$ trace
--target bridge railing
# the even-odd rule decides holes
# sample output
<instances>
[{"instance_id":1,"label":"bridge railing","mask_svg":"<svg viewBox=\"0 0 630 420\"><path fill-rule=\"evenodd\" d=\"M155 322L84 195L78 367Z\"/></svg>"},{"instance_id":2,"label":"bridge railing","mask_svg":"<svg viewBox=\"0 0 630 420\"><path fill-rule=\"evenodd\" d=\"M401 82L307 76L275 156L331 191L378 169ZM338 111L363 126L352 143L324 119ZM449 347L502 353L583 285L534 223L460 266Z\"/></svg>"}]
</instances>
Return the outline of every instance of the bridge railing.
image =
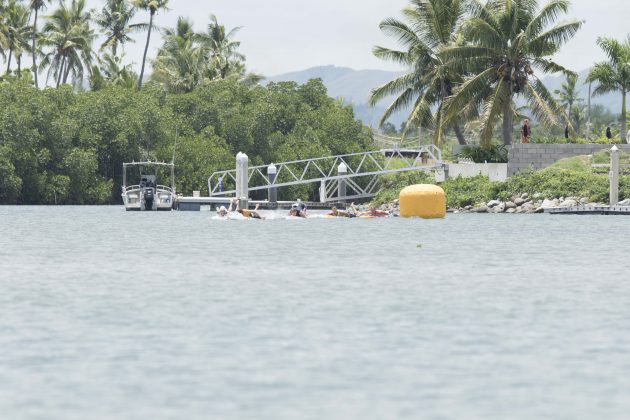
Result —
<instances>
[{"instance_id":1,"label":"bridge railing","mask_svg":"<svg viewBox=\"0 0 630 420\"><path fill-rule=\"evenodd\" d=\"M384 174L442 167L442 158L440 149L433 145L426 145L412 150L390 149L298 160L248 167L248 191L256 191L263 190L273 187L284 187L303 184L321 182L326 196L332 198L338 193L337 182L332 181L345 180L348 187L355 192L357 197L373 195L378 180L378 176ZM236 194L236 169L214 172L208 179L209 196L230 196ZM272 164L276 169L276 178L270 183L267 171ZM346 166L346 173L339 172L340 165ZM372 176L372 179L361 181L357 178ZM351 195L344 198L355 198Z\"/></svg>"}]
</instances>

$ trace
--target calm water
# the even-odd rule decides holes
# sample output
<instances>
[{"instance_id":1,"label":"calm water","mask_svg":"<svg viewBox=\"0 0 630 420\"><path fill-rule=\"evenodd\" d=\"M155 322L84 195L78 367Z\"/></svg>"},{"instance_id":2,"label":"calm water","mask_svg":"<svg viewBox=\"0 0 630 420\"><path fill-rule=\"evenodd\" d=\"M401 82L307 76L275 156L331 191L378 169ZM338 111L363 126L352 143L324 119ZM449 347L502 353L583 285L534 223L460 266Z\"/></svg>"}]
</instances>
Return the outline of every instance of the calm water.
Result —
<instances>
[{"instance_id":1,"label":"calm water","mask_svg":"<svg viewBox=\"0 0 630 420\"><path fill-rule=\"evenodd\" d=\"M628 237L630 218L532 215L451 215L445 220L320 220L216 221L209 212L126 213L119 207L0 207L0 416L4 419L295 419L392 419L396 418L477 419L603 419L628 418L630 411L630 289Z\"/></svg>"}]
</instances>

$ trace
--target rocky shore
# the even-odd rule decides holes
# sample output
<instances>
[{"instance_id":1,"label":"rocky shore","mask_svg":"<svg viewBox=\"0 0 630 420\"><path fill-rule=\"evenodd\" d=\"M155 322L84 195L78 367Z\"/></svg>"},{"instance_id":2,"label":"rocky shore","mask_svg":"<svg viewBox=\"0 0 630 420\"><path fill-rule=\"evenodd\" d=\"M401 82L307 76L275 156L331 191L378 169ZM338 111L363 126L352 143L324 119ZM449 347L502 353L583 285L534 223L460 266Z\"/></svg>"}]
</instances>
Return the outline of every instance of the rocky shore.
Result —
<instances>
[{"instance_id":1,"label":"rocky shore","mask_svg":"<svg viewBox=\"0 0 630 420\"><path fill-rule=\"evenodd\" d=\"M527 214L544 213L545 209L554 208L560 208L586 206L604 206L608 204L591 202L585 197L565 197L550 199L545 199L539 196L530 197L526 193L519 196L515 196L506 202L498 199L494 200L474 206L468 206L461 208L451 208L447 209L447 213L496 213L519 214ZM380 206L381 210L389 211L395 214L399 214L399 200L394 200L393 202ZM619 203L620 206L630 206L630 198Z\"/></svg>"}]
</instances>

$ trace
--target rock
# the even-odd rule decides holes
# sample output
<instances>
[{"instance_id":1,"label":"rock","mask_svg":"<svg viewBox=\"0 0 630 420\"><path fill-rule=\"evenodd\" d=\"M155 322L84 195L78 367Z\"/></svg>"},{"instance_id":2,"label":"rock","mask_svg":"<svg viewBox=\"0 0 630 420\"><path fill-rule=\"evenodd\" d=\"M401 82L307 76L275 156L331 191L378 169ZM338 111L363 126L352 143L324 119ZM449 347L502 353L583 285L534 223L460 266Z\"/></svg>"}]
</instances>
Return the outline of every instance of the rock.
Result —
<instances>
[{"instance_id":1,"label":"rock","mask_svg":"<svg viewBox=\"0 0 630 420\"><path fill-rule=\"evenodd\" d=\"M536 208L536 207L533 203L529 202L528 202L519 208L523 210L523 211L530 212L534 211Z\"/></svg>"},{"instance_id":2,"label":"rock","mask_svg":"<svg viewBox=\"0 0 630 420\"><path fill-rule=\"evenodd\" d=\"M521 197L523 200L527 200L529 197L530 196L526 193L523 193L521 196Z\"/></svg>"},{"instance_id":3,"label":"rock","mask_svg":"<svg viewBox=\"0 0 630 420\"><path fill-rule=\"evenodd\" d=\"M619 206L630 206L630 199L627 199L622 201L617 204Z\"/></svg>"},{"instance_id":4,"label":"rock","mask_svg":"<svg viewBox=\"0 0 630 420\"><path fill-rule=\"evenodd\" d=\"M579 202L581 202L579 203L583 205L587 203L588 203L588 198L584 197L583 197L581 198L580 198Z\"/></svg>"},{"instance_id":5,"label":"rock","mask_svg":"<svg viewBox=\"0 0 630 420\"><path fill-rule=\"evenodd\" d=\"M486 206L489 208L493 208L502 203L498 200L492 200L488 202Z\"/></svg>"},{"instance_id":6,"label":"rock","mask_svg":"<svg viewBox=\"0 0 630 420\"><path fill-rule=\"evenodd\" d=\"M560 207L564 207L562 208L571 207L575 207L579 204L573 199L566 199L557 206Z\"/></svg>"},{"instance_id":7,"label":"rock","mask_svg":"<svg viewBox=\"0 0 630 420\"><path fill-rule=\"evenodd\" d=\"M488 211L488 207L485 206L481 206L481 207L473 209L472 212L477 213L487 213Z\"/></svg>"},{"instance_id":8,"label":"rock","mask_svg":"<svg viewBox=\"0 0 630 420\"><path fill-rule=\"evenodd\" d=\"M526 201L524 198L521 198L519 197L514 199L514 204L519 207L523 205Z\"/></svg>"},{"instance_id":9,"label":"rock","mask_svg":"<svg viewBox=\"0 0 630 420\"><path fill-rule=\"evenodd\" d=\"M510 213L511 214L516 213L516 209L515 207L513 208L508 208L506 211L506 213Z\"/></svg>"},{"instance_id":10,"label":"rock","mask_svg":"<svg viewBox=\"0 0 630 420\"><path fill-rule=\"evenodd\" d=\"M555 207L558 205L554 201L546 199L540 204L540 208L544 209L549 208Z\"/></svg>"},{"instance_id":11,"label":"rock","mask_svg":"<svg viewBox=\"0 0 630 420\"><path fill-rule=\"evenodd\" d=\"M515 209L517 206L514 202L510 201L509 201L505 203L505 209L507 210L511 209Z\"/></svg>"},{"instance_id":12,"label":"rock","mask_svg":"<svg viewBox=\"0 0 630 420\"><path fill-rule=\"evenodd\" d=\"M467 206L466 207L465 205L464 210L467 210L468 211L473 209L473 206L469 205Z\"/></svg>"},{"instance_id":13,"label":"rock","mask_svg":"<svg viewBox=\"0 0 630 420\"><path fill-rule=\"evenodd\" d=\"M500 204L496 206L492 209L494 212L495 213L503 213L505 210L505 203L500 203Z\"/></svg>"},{"instance_id":14,"label":"rock","mask_svg":"<svg viewBox=\"0 0 630 420\"><path fill-rule=\"evenodd\" d=\"M534 213L543 213L545 212L545 208L541 207L540 207L536 209L535 208Z\"/></svg>"}]
</instances>

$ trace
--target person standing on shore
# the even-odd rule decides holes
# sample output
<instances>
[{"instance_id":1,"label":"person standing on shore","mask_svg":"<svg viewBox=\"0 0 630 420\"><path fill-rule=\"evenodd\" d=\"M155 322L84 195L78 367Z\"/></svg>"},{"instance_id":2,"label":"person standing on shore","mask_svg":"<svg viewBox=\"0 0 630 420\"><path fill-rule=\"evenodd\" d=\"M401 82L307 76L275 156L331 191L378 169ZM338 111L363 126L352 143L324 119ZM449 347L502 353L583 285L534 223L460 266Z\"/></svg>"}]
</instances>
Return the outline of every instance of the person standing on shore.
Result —
<instances>
[{"instance_id":1,"label":"person standing on shore","mask_svg":"<svg viewBox=\"0 0 630 420\"><path fill-rule=\"evenodd\" d=\"M521 143L524 144L530 143L530 141L531 131L529 125L529 120L525 118L521 131Z\"/></svg>"},{"instance_id":2,"label":"person standing on shore","mask_svg":"<svg viewBox=\"0 0 630 420\"><path fill-rule=\"evenodd\" d=\"M612 133L609 125L606 130L606 136L608 140L611 140L612 138Z\"/></svg>"},{"instance_id":3,"label":"person standing on shore","mask_svg":"<svg viewBox=\"0 0 630 420\"><path fill-rule=\"evenodd\" d=\"M565 131L564 132L565 138L567 141L568 143L569 137L569 124L567 123L565 127Z\"/></svg>"}]
</instances>

